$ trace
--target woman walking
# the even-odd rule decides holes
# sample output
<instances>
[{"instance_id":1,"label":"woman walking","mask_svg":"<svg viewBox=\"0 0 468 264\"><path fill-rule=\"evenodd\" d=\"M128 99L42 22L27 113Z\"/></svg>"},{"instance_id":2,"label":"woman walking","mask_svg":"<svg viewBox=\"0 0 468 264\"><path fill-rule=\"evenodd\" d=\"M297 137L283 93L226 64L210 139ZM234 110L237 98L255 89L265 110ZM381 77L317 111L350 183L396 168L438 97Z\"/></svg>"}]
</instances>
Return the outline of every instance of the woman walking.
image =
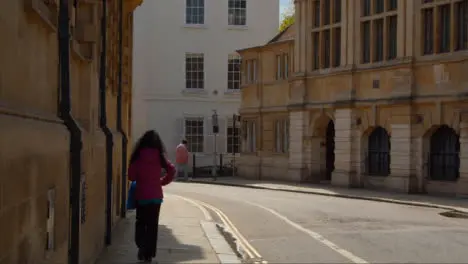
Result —
<instances>
[{"instance_id":1,"label":"woman walking","mask_svg":"<svg viewBox=\"0 0 468 264\"><path fill-rule=\"evenodd\" d=\"M136 182L135 198L136 202L135 242L138 248L138 260L149 262L156 256L160 208L163 201L163 192L162 187L170 183L173 179L176 172L174 165L169 162L165 156L165 147L156 131L150 130L145 133L139 140L131 156L128 174L129 180ZM162 177L162 169L166 169L166 174Z\"/></svg>"}]
</instances>

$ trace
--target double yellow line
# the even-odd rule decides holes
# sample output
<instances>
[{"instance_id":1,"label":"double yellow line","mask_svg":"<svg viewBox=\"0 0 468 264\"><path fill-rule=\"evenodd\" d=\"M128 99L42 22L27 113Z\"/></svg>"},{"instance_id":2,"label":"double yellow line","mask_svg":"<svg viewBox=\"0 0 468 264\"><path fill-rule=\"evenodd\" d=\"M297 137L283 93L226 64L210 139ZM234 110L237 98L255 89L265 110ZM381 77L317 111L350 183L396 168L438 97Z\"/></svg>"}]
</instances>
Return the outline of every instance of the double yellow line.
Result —
<instances>
[{"instance_id":1,"label":"double yellow line","mask_svg":"<svg viewBox=\"0 0 468 264\"><path fill-rule=\"evenodd\" d=\"M225 214L219 209L211 205L201 201L180 196L179 197L192 203L198 204L214 212L220 218L223 223L223 225L229 229L236 240L238 244L247 255L249 259L254 260L259 260L252 263L256 264L268 264L268 261L262 260L262 256L258 252L248 241L240 232L235 226L226 214Z\"/></svg>"}]
</instances>

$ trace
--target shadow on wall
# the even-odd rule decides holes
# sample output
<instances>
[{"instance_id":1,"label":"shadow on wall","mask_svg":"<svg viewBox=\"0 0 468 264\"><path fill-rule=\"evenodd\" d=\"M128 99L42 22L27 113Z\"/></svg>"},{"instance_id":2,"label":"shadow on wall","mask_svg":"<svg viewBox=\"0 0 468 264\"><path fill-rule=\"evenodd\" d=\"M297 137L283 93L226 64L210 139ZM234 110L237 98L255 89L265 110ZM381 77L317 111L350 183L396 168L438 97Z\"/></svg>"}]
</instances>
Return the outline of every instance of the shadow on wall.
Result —
<instances>
[{"instance_id":1,"label":"shadow on wall","mask_svg":"<svg viewBox=\"0 0 468 264\"><path fill-rule=\"evenodd\" d=\"M113 231L114 236L113 238L112 245L105 249L96 264L100 264L117 263L124 264L142 263L137 260L137 248L134 242L135 213L132 212L127 219L122 220ZM204 258L204 253L201 247L194 245L190 245L184 244L174 235L173 230L165 225L159 224L159 233L158 246L156 260L160 263L180 263L184 262L202 261Z\"/></svg>"}]
</instances>

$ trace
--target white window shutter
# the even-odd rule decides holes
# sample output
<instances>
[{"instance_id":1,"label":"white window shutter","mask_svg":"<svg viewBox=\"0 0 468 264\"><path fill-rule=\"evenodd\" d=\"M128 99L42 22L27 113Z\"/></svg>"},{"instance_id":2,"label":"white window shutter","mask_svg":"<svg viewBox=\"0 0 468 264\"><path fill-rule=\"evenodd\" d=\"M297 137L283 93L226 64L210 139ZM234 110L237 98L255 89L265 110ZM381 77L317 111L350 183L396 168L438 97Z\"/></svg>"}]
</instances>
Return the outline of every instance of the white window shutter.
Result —
<instances>
[{"instance_id":1,"label":"white window shutter","mask_svg":"<svg viewBox=\"0 0 468 264\"><path fill-rule=\"evenodd\" d=\"M226 153L227 135L227 131L226 124L227 126L226 118L219 117L218 120L219 128L219 132L217 136L217 153Z\"/></svg>"}]
</instances>

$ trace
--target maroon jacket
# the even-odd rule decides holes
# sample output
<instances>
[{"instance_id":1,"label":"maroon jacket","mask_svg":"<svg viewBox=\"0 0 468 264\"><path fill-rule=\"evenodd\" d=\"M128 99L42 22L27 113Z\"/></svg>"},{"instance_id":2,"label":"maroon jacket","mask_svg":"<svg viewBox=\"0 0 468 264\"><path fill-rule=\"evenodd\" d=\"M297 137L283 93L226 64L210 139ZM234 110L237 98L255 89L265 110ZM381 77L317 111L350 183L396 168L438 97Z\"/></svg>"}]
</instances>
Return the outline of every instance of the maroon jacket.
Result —
<instances>
[{"instance_id":1,"label":"maroon jacket","mask_svg":"<svg viewBox=\"0 0 468 264\"><path fill-rule=\"evenodd\" d=\"M129 166L128 177L130 181L136 181L135 200L140 200L163 199L163 192L162 187L170 183L174 178L176 170L173 164L166 159L167 165L167 174L163 177L161 176L162 170L160 155L159 151L155 149L146 148L141 150L139 158Z\"/></svg>"}]
</instances>

